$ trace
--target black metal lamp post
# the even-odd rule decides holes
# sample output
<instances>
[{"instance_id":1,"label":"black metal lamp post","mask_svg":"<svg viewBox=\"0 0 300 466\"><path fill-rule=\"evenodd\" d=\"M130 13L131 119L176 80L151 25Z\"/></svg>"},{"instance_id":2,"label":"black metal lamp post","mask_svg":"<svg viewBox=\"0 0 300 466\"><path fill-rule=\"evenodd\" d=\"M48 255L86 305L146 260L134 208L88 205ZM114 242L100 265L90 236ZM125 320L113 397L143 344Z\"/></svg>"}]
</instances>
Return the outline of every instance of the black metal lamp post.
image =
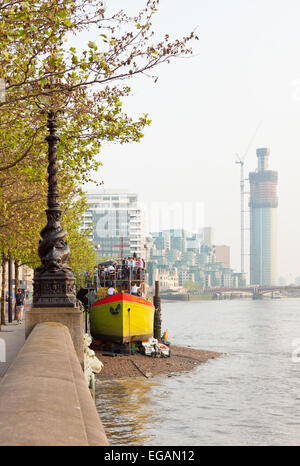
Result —
<instances>
[{"instance_id":1,"label":"black metal lamp post","mask_svg":"<svg viewBox=\"0 0 300 466\"><path fill-rule=\"evenodd\" d=\"M75 307L76 301L75 279L71 269L66 263L70 253L69 247L67 243L64 239L67 233L61 226L60 222L61 214L58 185L58 176L57 145L60 140L56 133L57 125L57 111L47 111L48 120L47 125L50 134L45 138L48 144L48 187L47 208L46 212L47 218L47 224L40 233L42 238L39 243L38 252L42 264L34 270L34 280L33 303L33 308L48 307Z\"/></svg>"}]
</instances>

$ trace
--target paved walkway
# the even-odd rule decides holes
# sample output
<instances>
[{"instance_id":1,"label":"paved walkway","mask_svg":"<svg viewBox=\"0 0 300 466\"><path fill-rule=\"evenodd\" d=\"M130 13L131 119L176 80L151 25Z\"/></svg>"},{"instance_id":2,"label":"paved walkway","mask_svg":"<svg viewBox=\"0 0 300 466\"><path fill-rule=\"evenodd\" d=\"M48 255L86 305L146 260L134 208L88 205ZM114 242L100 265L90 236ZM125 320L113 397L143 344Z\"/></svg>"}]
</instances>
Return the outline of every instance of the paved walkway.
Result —
<instances>
[{"instance_id":1,"label":"paved walkway","mask_svg":"<svg viewBox=\"0 0 300 466\"><path fill-rule=\"evenodd\" d=\"M0 338L0 382L8 368L15 358L25 341L25 324L24 319L21 325L15 322L5 325L1 325Z\"/></svg>"}]
</instances>

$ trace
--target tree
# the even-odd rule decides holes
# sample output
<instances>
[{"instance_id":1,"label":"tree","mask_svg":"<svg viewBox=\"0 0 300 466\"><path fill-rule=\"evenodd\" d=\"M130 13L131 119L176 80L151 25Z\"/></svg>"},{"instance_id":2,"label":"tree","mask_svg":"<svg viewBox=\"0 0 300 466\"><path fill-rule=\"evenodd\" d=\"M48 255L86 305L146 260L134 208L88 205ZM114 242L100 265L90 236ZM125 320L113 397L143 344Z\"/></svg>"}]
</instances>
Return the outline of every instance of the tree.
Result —
<instances>
[{"instance_id":1,"label":"tree","mask_svg":"<svg viewBox=\"0 0 300 466\"><path fill-rule=\"evenodd\" d=\"M0 78L4 84L4 94L0 100L0 248L2 252L12 251L18 261L32 260L43 216L41 207L45 207L47 185L44 178L47 162L44 140L46 132L46 114L50 112L58 113L58 130L61 140L58 149L61 176L60 185L63 203L70 206L74 196L78 196L80 184L90 179L90 172L102 166L98 156L104 140L125 143L139 141L143 135L143 128L151 122L146 114L134 120L122 111L122 100L131 93L127 81L138 74L149 74L158 66L177 56L191 53L189 46L192 39L197 38L193 32L180 40L171 40L167 34L161 39L155 41L151 22L158 5L158 0L148 0L142 10L134 17L129 17L122 11L110 17L106 13L103 2L96 0L33 0L29 1L0 0ZM95 38L78 50L68 42L71 36L83 37L92 28ZM76 249L76 232L72 230L68 234ZM48 97L48 104L43 103L43 97Z\"/></svg>"},{"instance_id":2,"label":"tree","mask_svg":"<svg viewBox=\"0 0 300 466\"><path fill-rule=\"evenodd\" d=\"M89 241L88 237L89 231L80 232L78 227L81 223L83 219L83 214L87 207L87 205L84 197L75 199L77 200L64 208L64 226L67 231L67 240L70 246L71 254L68 262L71 267L76 279L76 284L83 284L82 277L83 279L83 272L88 272L92 273L96 264L96 253L94 249L94 245Z\"/></svg>"},{"instance_id":3,"label":"tree","mask_svg":"<svg viewBox=\"0 0 300 466\"><path fill-rule=\"evenodd\" d=\"M1 268L2 275L1 292L1 311L0 330L1 328L1 324L5 324L5 312L6 296L5 292L6 274L6 270L7 256L3 252L1 257L2 261Z\"/></svg>"},{"instance_id":4,"label":"tree","mask_svg":"<svg viewBox=\"0 0 300 466\"><path fill-rule=\"evenodd\" d=\"M201 290L201 285L200 283L189 280L183 283L183 287L188 291L186 292L196 292Z\"/></svg>"},{"instance_id":5,"label":"tree","mask_svg":"<svg viewBox=\"0 0 300 466\"><path fill-rule=\"evenodd\" d=\"M122 11L107 18L103 2L97 0L61 1L52 0L21 2L0 0L0 76L5 83L5 98L0 104L2 110L0 120L0 170L6 170L25 160L34 158L34 150L40 147L45 125L36 102L45 94L51 96L50 108L63 110L60 120L62 139L59 151L62 168L73 172L78 179L85 180L89 171L100 166L95 156L99 151L104 140L123 142L138 141L142 136L142 130L149 121L145 115L134 121L122 112L122 98L129 95L131 89L126 85L121 85L123 81L140 73L144 74L173 57L192 52L188 45L195 36L193 32L181 40L171 41L167 33L163 39L155 43L151 21L158 5L158 0L148 0L144 9L134 17L129 17ZM94 42L89 41L81 52L72 47L67 47L65 41L71 34L82 35L91 28L97 35ZM8 137L1 138L8 129L18 127L18 133ZM39 150L35 156L40 157Z\"/></svg>"},{"instance_id":6,"label":"tree","mask_svg":"<svg viewBox=\"0 0 300 466\"><path fill-rule=\"evenodd\" d=\"M36 253L38 244L39 234L45 222L44 214L40 207L46 208L46 191L40 196L39 203L27 206L25 211L16 209L16 215L9 215L5 228L0 228L0 239L3 245L9 245L9 249L17 261L21 264L36 267L39 263L39 259ZM87 207L85 199L77 189L73 180L67 178L62 182L61 199L61 206L64 216L64 226L68 232L68 238L72 251L72 262L74 270L81 269L85 263L90 270L95 264L95 256L93 246L88 242L86 233L79 233L79 227L82 221L83 214ZM18 234L14 234L17 230Z\"/></svg>"}]
</instances>

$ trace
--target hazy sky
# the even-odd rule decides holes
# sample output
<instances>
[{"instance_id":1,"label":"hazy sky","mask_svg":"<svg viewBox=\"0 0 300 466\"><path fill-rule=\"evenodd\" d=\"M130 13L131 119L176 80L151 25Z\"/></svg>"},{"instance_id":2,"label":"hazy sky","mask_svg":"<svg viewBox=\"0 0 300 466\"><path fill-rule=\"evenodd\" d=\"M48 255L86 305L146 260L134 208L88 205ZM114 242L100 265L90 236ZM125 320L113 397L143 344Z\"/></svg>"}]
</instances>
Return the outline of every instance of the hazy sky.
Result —
<instances>
[{"instance_id":1,"label":"hazy sky","mask_svg":"<svg viewBox=\"0 0 300 466\"><path fill-rule=\"evenodd\" d=\"M290 281L300 273L299 254L300 222L297 209L300 196L299 158L300 150L300 0L188 0L184 2L177 0L161 0L154 28L159 34L168 32L172 37L179 37L196 28L200 40L194 46L195 56L190 59L178 59L158 70L160 78L156 85L150 79L142 78L131 81L133 95L126 103L126 110L133 115L149 112L152 122L141 143L124 146L106 145L101 155L104 166L96 178L104 180L106 188L127 188L138 193L143 202L185 203L204 207L204 224L215 227L215 243L231 245L232 266L239 270L240 258L240 207L239 166L235 164L235 153L243 154L257 126L262 123L245 160L246 173L255 169L257 162L255 147L271 147L270 168L279 171L278 246L278 272ZM141 0L106 0L110 7L136 11L145 3Z\"/></svg>"}]
</instances>

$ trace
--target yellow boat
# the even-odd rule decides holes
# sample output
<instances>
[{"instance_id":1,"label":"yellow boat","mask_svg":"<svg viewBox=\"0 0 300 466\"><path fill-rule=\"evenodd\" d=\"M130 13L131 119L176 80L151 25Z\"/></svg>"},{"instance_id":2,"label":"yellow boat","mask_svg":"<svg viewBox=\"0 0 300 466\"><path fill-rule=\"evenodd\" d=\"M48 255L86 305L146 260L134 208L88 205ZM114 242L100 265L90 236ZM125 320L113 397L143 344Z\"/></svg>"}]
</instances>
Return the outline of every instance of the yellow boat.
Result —
<instances>
[{"instance_id":1,"label":"yellow boat","mask_svg":"<svg viewBox=\"0 0 300 466\"><path fill-rule=\"evenodd\" d=\"M108 296L104 298L100 299L93 303L90 313L90 328L92 336L97 340L121 343L141 341L144 341L153 336L154 314L154 305L149 301L141 297L122 292L112 296Z\"/></svg>"}]
</instances>

